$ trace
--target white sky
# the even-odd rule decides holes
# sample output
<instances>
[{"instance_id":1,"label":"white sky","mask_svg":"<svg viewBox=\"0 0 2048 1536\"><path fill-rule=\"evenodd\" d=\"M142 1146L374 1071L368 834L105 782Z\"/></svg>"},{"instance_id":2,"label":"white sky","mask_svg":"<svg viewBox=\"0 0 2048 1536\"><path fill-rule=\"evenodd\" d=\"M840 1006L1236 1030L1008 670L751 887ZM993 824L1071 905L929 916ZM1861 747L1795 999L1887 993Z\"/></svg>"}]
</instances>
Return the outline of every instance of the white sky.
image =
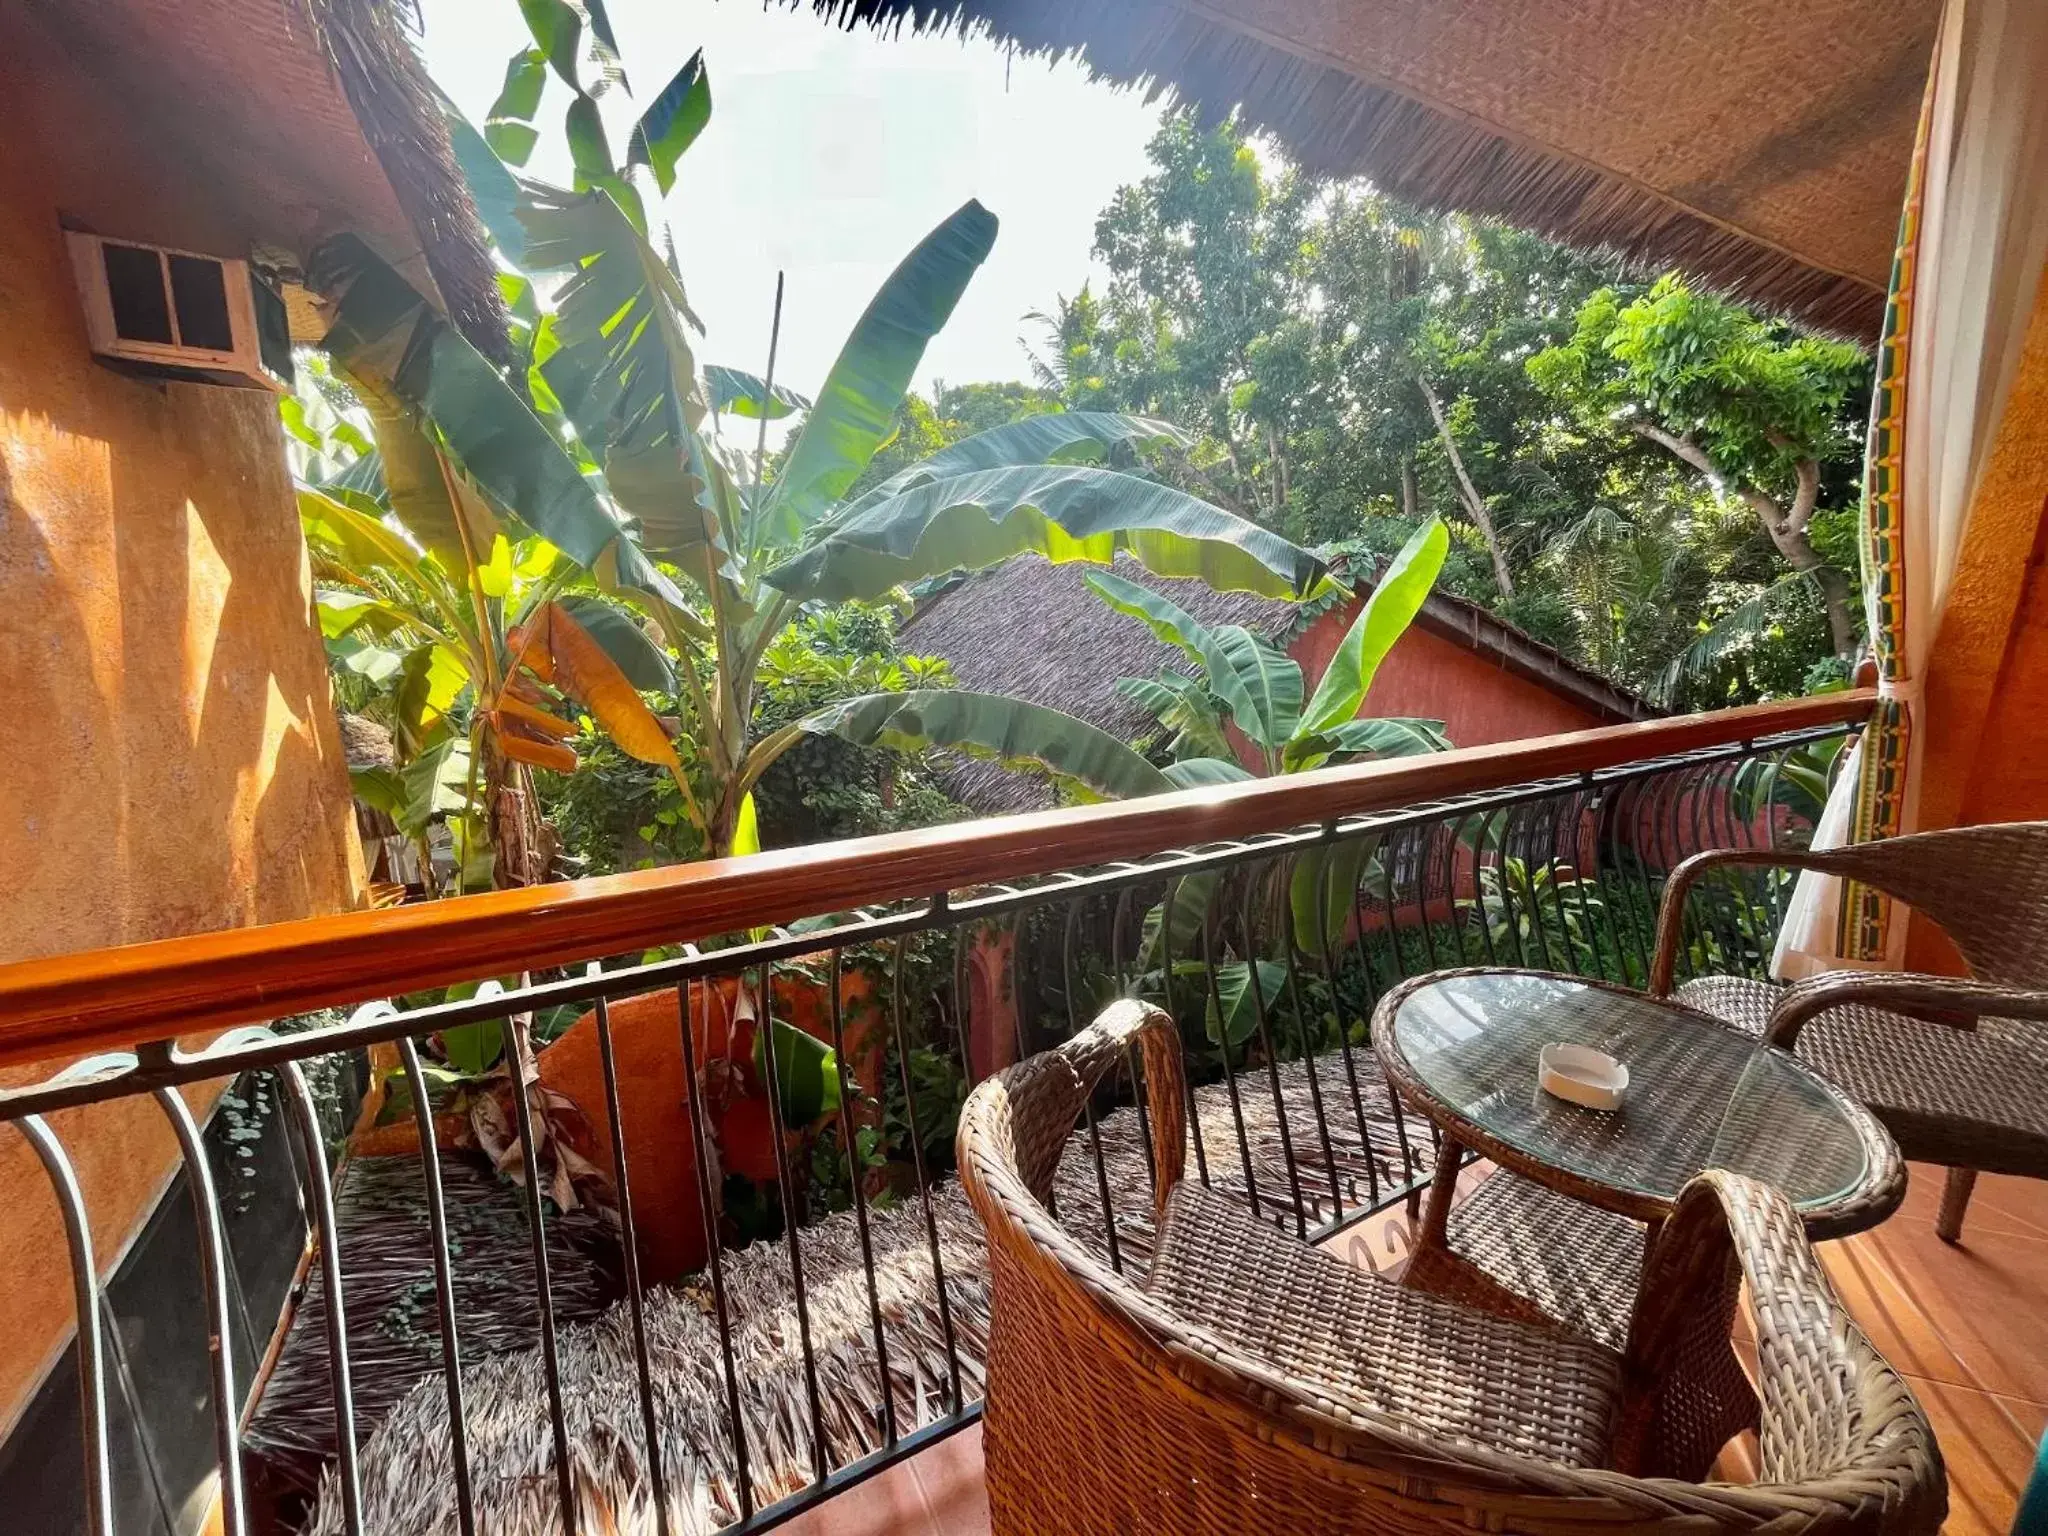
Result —
<instances>
[{"instance_id":1,"label":"white sky","mask_svg":"<svg viewBox=\"0 0 2048 1536\"><path fill-rule=\"evenodd\" d=\"M766 360L775 271L788 271L778 381L812 393L876 287L917 240L968 197L978 197L1002 222L994 250L926 356L916 384L1027 378L1023 316L1077 290L1090 275L1094 219L1116 188L1145 174L1144 146L1160 114L1136 95L1091 83L1078 66L1015 58L985 40L836 31L802 10L764 10L746 0L608 0L636 96L644 103L702 45L715 102L709 126L684 158L667 204L688 294L709 330L699 358L760 372ZM507 58L530 41L513 0L424 0L427 64L441 85L479 126L500 87ZM560 125L568 90L552 78L537 120L543 134L529 173L568 183ZM607 122L638 110L607 97ZM622 154L626 128L615 125L611 143Z\"/></svg>"}]
</instances>

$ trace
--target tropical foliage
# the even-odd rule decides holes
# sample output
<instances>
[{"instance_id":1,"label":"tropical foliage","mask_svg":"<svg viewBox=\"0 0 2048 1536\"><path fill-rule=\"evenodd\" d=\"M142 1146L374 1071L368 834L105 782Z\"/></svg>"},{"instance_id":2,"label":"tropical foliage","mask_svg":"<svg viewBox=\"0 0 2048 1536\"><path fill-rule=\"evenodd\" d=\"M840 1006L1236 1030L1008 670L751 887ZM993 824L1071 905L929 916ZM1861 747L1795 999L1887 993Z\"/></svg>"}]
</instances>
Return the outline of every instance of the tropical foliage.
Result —
<instances>
[{"instance_id":1,"label":"tropical foliage","mask_svg":"<svg viewBox=\"0 0 2048 1536\"><path fill-rule=\"evenodd\" d=\"M1673 276L1653 280L1481 220L1424 214L1361 185L1330 185L1301 174L1234 123L1210 124L1171 114L1150 146L1150 173L1118 193L1097 220L1095 254L1110 276L1030 318L1035 382L1072 408L1130 410L1178 421L1195 439L1161 461L1167 478L1304 542L1389 555L1432 514L1452 525L1443 583L1615 678L1683 705L1704 706L1799 690L1815 678L1842 674L1861 640L1850 591L1856 482L1871 370L1858 350L1707 297Z\"/></svg>"},{"instance_id":2,"label":"tropical foliage","mask_svg":"<svg viewBox=\"0 0 2048 1536\"><path fill-rule=\"evenodd\" d=\"M717 855L753 845L751 793L772 764L808 737L831 733L859 747L943 745L1040 765L1092 794L1131 794L1158 784L1129 774L1119 743L1059 712L957 688L915 687L850 696L761 734L756 728L763 666L794 620L823 605L880 601L918 581L1028 553L1104 564L1126 550L1153 570L1277 596L1305 596L1325 579L1321 562L1283 537L1134 468L1143 452L1188 441L1180 428L1130 413L1067 411L1021 419L971 435L856 490L887 441L926 344L945 322L997 236L995 216L971 201L930 231L880 288L812 401L735 369L699 367L696 323L679 278L650 236L645 200L628 192L642 144L663 187L686 140L656 120L673 93L709 95L703 62L695 58L634 131L627 156L612 155L599 120L572 101L567 125L580 185L566 190L519 179L468 124L452 122L464 165L502 257L534 277L506 276L525 372L501 377L395 275L354 241L330 250L316 277L335 313L325 347L349 380L393 401L384 416L433 444L451 485L472 490L484 510L544 533L615 599L635 605L672 652L681 686L671 739L679 807L700 852ZM716 431L724 414L801 418L771 474L758 437L751 464ZM499 144L526 145L506 124L533 105L517 92L491 115ZM529 7L538 50L562 74L550 32ZM617 747L649 760L600 717Z\"/></svg>"}]
</instances>

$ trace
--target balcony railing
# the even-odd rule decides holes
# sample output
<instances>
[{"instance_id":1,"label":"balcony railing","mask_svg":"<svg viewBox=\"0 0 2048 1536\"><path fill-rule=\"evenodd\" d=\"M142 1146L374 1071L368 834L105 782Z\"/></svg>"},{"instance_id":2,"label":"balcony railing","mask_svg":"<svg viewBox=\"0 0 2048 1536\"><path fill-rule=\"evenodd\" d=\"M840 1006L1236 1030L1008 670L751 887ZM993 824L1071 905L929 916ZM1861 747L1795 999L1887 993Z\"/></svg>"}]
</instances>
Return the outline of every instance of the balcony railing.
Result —
<instances>
[{"instance_id":1,"label":"balcony railing","mask_svg":"<svg viewBox=\"0 0 2048 1536\"><path fill-rule=\"evenodd\" d=\"M1664 874L1699 848L1803 841L1826 750L1869 712L1870 694L1850 693L1157 797L0 967L0 1061L72 1064L0 1102L40 1155L65 1218L77 1311L81 1500L91 1531L113 1529L108 1394L138 1388L109 1366L104 1301L84 1201L53 1112L146 1095L176 1131L197 1234L223 1529L408 1532L477 1530L479 1509L574 1531L764 1529L975 1418L988 1294L978 1234L951 1178L950 1119L966 1083L1081 1026L1112 995L1153 995L1183 1024L1196 1174L1306 1237L1327 1235L1417 1193L1432 1171L1432 1136L1386 1093L1366 1028L1377 996L1401 976L1455 964L1511 964L1644 981ZM233 1327L222 1201L185 1088L221 1078L272 1085L296 1136L308 1256L271 1355ZM1119 1266L1144 1263L1150 1234L1144 1108L1127 1081L1092 1106L1067 1151L1056 1196L1065 1220ZM1696 968L1761 973L1788 893L1768 876L1733 871L1695 896L1685 959ZM370 1104L338 1168L312 1069L366 1062ZM267 1022L339 1007L347 1021L284 1035ZM403 1207L374 1241L363 1227Z\"/></svg>"}]
</instances>

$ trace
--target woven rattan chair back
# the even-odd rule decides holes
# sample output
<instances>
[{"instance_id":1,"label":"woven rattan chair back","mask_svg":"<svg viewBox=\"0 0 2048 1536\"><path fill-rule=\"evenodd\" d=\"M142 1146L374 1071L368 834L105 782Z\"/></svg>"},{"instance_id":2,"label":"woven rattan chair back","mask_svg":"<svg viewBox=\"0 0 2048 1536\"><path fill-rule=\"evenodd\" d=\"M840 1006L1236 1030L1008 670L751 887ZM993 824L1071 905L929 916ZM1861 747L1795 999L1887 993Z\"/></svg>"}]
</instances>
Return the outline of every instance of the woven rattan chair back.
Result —
<instances>
[{"instance_id":1,"label":"woven rattan chair back","mask_svg":"<svg viewBox=\"0 0 2048 1536\"><path fill-rule=\"evenodd\" d=\"M1653 1466L1688 1448L1680 1383L1701 1345L1698 1296L1724 1294L1732 1265L1748 1280L1762 1360L1760 1452L1766 1483L1730 1486L1568 1465L1439 1436L1319 1380L1301 1380L1231 1338L1192 1324L1069 1236L1047 1206L1055 1166L1083 1104L1109 1070L1142 1050L1158 1209L1175 1219L1167 1202L1185 1167L1186 1128L1178 1030L1160 1010L1120 1002L1067 1044L1010 1068L976 1087L963 1112L957 1145L963 1186L988 1231L993 1295L985 1416L986 1471L994 1529L1003 1535L1112 1536L1135 1530L1170 1536L1249 1531L1362 1532L1741 1530L1935 1532L1945 1514L1945 1483L1930 1429L1903 1381L1875 1354L1829 1290L1789 1204L1769 1188L1730 1174L1706 1174L1685 1192L1646 1277L1621 1375L1612 1464ZM1529 1360L1504 1358L1460 1395L1526 1402ZM1378 1374L1407 1368L1393 1352L1358 1367ZM1278 1230L1255 1241L1293 1244Z\"/></svg>"},{"instance_id":2,"label":"woven rattan chair back","mask_svg":"<svg viewBox=\"0 0 2048 1536\"><path fill-rule=\"evenodd\" d=\"M1809 866L1876 886L1946 930L1976 978L2004 985L2036 989L2048 986L2048 821L1986 825L1919 833L1805 855Z\"/></svg>"}]
</instances>

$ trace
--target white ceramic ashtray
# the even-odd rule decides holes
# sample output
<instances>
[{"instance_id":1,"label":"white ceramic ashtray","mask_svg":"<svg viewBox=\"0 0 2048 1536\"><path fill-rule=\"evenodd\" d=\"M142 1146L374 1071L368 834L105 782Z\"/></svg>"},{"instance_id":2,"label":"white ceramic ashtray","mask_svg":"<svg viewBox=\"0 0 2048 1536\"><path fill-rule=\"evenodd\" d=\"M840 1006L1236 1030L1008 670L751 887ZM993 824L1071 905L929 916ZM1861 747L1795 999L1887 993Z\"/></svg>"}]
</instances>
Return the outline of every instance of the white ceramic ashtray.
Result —
<instances>
[{"instance_id":1,"label":"white ceramic ashtray","mask_svg":"<svg viewBox=\"0 0 2048 1536\"><path fill-rule=\"evenodd\" d=\"M1563 1043L1547 1043L1539 1053L1538 1085L1550 1094L1580 1106L1603 1111L1618 1109L1630 1081L1627 1067L1613 1057L1588 1047Z\"/></svg>"}]
</instances>

